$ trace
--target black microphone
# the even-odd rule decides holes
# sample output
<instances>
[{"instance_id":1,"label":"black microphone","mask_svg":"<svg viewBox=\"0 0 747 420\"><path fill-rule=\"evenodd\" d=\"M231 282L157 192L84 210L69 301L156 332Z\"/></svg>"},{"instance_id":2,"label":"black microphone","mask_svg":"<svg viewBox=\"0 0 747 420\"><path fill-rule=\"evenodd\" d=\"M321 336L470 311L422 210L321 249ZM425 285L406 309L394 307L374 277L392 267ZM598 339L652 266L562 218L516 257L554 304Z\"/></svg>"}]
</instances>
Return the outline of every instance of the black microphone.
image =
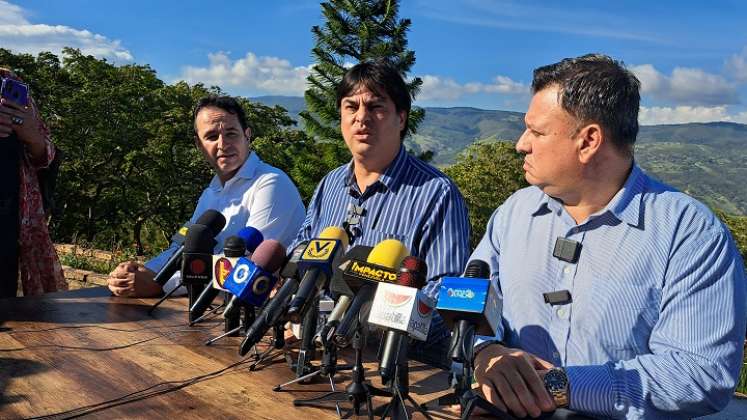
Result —
<instances>
[{"instance_id":1,"label":"black microphone","mask_svg":"<svg viewBox=\"0 0 747 420\"><path fill-rule=\"evenodd\" d=\"M361 318L366 319L366 309L372 300L378 283L383 282L393 283L397 281L397 268L409 253L405 245L396 240L389 239L380 242L365 256L365 260L354 257L341 265L343 278L350 289L356 292L350 307L340 321L332 336L333 342L340 347L347 347L351 341L356 328Z\"/></svg>"},{"instance_id":2,"label":"black microphone","mask_svg":"<svg viewBox=\"0 0 747 420\"><path fill-rule=\"evenodd\" d=\"M383 383L387 383L394 377L395 369L397 364L406 364L406 355L408 339L408 334L413 327L410 322L399 329L389 328L386 332L382 347L381 357L379 365L379 372L382 379ZM403 259L397 283L398 285L416 289L420 289L426 284L426 279L427 267L425 261L413 256L410 256ZM417 305L419 312L421 303L417 298L409 301L406 312L413 311L408 307ZM388 300L385 293L383 300ZM429 317L426 322L431 322Z\"/></svg>"},{"instance_id":3,"label":"black microphone","mask_svg":"<svg viewBox=\"0 0 747 420\"><path fill-rule=\"evenodd\" d=\"M196 299L211 279L212 263L212 253L215 246L215 241L213 238L213 234L207 226L195 224L189 230L185 242L181 268L182 283L187 286L189 299L189 308L194 306ZM189 321L192 322L196 319L190 311Z\"/></svg>"},{"instance_id":4,"label":"black microphone","mask_svg":"<svg viewBox=\"0 0 747 420\"><path fill-rule=\"evenodd\" d=\"M255 345L259 342L269 329L280 321L292 296L296 291L299 285L298 274L298 263L309 242L301 242L293 251L290 255L288 260L280 272L281 276L284 280L283 284L272 298L268 302L247 330L246 337L241 344L239 350L239 354L243 356Z\"/></svg>"},{"instance_id":5,"label":"black microphone","mask_svg":"<svg viewBox=\"0 0 747 420\"><path fill-rule=\"evenodd\" d=\"M304 273L296 294L288 306L287 317L291 322L300 323L306 313L310 308L310 303L319 292L326 287L326 283L331 277L333 265L348 244L347 233L341 227L331 226L324 229L317 238L310 241L299 262L299 270Z\"/></svg>"},{"instance_id":6,"label":"black microphone","mask_svg":"<svg viewBox=\"0 0 747 420\"><path fill-rule=\"evenodd\" d=\"M212 231L213 237L217 236L224 227L226 223L225 217L219 212L213 209L209 209L202 214L198 219L195 224L190 226L185 230L186 226L181 228L171 239L177 242L183 241L182 237L186 237L192 226L197 225L201 225L206 227ZM156 275L153 280L161 286L165 285L178 269L181 265L181 261L184 249L184 244L182 243L174 254L168 259L166 263Z\"/></svg>"},{"instance_id":7,"label":"black microphone","mask_svg":"<svg viewBox=\"0 0 747 420\"><path fill-rule=\"evenodd\" d=\"M221 286L225 276L221 279L222 275L220 271L225 270L223 258L219 258L217 262L212 264L213 278L213 282L210 287L206 287L194 303L190 308L190 318L195 320L202 316L216 297L220 293L221 289L217 287L216 282ZM236 258L243 257L246 253L246 247L245 242L240 236L230 236L224 241L223 254L224 258Z\"/></svg>"},{"instance_id":8,"label":"black microphone","mask_svg":"<svg viewBox=\"0 0 747 420\"><path fill-rule=\"evenodd\" d=\"M470 362L475 334L490 336L494 334L500 322L502 306L495 285L489 280L490 268L486 262L481 260L472 260L467 265L463 277L443 277L439 290L437 310L444 320L447 326L452 327L452 334L449 354L452 360L462 363Z\"/></svg>"}]
</instances>

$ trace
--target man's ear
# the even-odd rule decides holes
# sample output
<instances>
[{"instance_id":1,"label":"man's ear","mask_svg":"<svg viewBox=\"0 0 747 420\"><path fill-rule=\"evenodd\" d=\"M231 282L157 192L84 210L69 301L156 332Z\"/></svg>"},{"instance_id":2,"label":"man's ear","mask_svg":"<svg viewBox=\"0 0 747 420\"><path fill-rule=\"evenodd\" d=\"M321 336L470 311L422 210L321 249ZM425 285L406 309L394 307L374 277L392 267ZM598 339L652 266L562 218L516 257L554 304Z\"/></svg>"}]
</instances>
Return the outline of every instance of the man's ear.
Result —
<instances>
[{"instance_id":1,"label":"man's ear","mask_svg":"<svg viewBox=\"0 0 747 420\"><path fill-rule=\"evenodd\" d=\"M579 131L577 136L579 160L581 163L588 164L599 151L602 146L607 140L603 128L597 123L592 123L582 127Z\"/></svg>"},{"instance_id":2,"label":"man's ear","mask_svg":"<svg viewBox=\"0 0 747 420\"><path fill-rule=\"evenodd\" d=\"M399 126L400 132L404 129L406 122L408 118L408 113L404 110L403 110L399 112L400 121L400 125Z\"/></svg>"}]
</instances>

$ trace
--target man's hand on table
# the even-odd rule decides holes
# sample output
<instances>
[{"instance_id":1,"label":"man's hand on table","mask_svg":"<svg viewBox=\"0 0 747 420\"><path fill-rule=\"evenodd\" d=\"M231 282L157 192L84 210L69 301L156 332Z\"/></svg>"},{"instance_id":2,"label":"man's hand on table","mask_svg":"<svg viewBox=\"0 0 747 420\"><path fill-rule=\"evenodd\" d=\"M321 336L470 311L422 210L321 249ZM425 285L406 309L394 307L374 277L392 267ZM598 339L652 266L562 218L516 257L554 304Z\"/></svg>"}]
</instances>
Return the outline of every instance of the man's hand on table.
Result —
<instances>
[{"instance_id":1,"label":"man's hand on table","mask_svg":"<svg viewBox=\"0 0 747 420\"><path fill-rule=\"evenodd\" d=\"M509 348L498 344L494 344L480 351L475 358L475 377L477 381L477 390L490 402L503 411L509 412L518 417L532 416L537 417L544 412L552 412L556 407L553 400L545 388L543 378L546 372L554 366L552 364L520 349Z\"/></svg>"},{"instance_id":2,"label":"man's hand on table","mask_svg":"<svg viewBox=\"0 0 747 420\"><path fill-rule=\"evenodd\" d=\"M160 295L163 292L161 286L154 282L155 273L136 261L128 261L121 263L111 272L107 281L109 290L116 296L123 297L152 297Z\"/></svg>"}]
</instances>

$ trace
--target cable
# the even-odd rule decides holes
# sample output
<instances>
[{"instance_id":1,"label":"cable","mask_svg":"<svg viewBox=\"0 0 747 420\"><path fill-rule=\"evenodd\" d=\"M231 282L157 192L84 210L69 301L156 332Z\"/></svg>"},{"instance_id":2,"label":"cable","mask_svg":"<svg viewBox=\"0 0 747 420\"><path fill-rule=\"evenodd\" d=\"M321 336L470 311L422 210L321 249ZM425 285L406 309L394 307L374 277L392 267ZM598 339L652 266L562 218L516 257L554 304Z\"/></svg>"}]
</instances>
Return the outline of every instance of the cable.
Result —
<instances>
[{"instance_id":1,"label":"cable","mask_svg":"<svg viewBox=\"0 0 747 420\"><path fill-rule=\"evenodd\" d=\"M234 368L250 362L251 360L247 358L233 363L221 369L185 380L179 381L172 381L162 382L141 390L130 393L120 397L94 404L56 413L35 417L28 418L28 420L56 419L54 420L72 419L122 405L173 392L194 384L215 378ZM160 390L149 391L155 388L174 384L173 386Z\"/></svg>"}]
</instances>

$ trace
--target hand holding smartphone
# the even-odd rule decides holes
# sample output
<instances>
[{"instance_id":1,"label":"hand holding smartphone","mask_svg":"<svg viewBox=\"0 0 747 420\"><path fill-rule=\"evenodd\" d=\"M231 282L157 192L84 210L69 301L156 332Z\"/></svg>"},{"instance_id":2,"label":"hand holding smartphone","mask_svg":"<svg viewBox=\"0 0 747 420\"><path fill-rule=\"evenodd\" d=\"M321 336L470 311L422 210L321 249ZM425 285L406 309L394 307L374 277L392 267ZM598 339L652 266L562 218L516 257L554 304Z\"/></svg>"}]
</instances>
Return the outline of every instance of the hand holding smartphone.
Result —
<instances>
[{"instance_id":1,"label":"hand holding smartphone","mask_svg":"<svg viewBox=\"0 0 747 420\"><path fill-rule=\"evenodd\" d=\"M26 107L28 104L28 95L29 89L28 85L19 81L9 78L1 78L0 93L0 97L21 107Z\"/></svg>"}]
</instances>

